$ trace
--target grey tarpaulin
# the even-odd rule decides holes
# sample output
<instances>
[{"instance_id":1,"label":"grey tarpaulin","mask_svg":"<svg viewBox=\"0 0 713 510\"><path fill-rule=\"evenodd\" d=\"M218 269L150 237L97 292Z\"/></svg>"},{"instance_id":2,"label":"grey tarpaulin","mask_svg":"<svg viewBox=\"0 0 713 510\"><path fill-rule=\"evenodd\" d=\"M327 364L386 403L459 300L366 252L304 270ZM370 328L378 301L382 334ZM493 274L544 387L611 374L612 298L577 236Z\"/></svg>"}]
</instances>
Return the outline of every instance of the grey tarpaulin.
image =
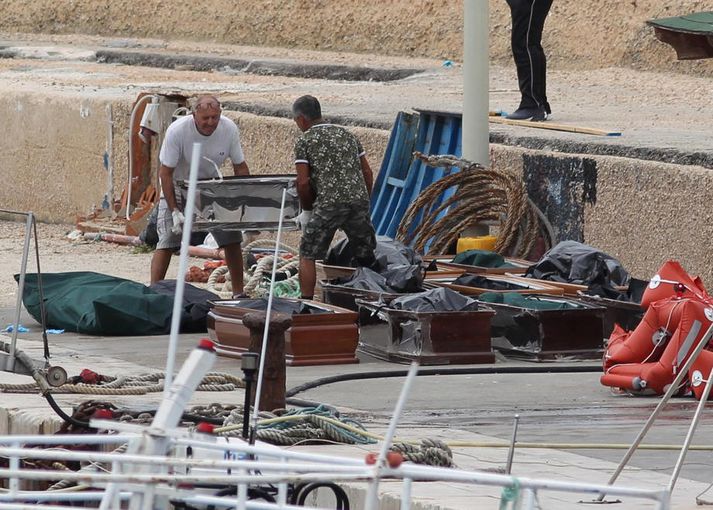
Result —
<instances>
[{"instance_id":1,"label":"grey tarpaulin","mask_svg":"<svg viewBox=\"0 0 713 510\"><path fill-rule=\"evenodd\" d=\"M417 312L435 312L458 311L473 311L478 309L478 302L446 288L438 288L419 293L412 294L397 298L387 306L392 309L412 311Z\"/></svg>"},{"instance_id":2,"label":"grey tarpaulin","mask_svg":"<svg viewBox=\"0 0 713 510\"><path fill-rule=\"evenodd\" d=\"M377 236L377 245L375 251L375 256L377 261L378 267L385 269L393 265L415 265L420 264L422 260L419 254L412 249L399 242L385 236ZM330 249L325 260L325 264L351 267L357 267L347 239L342 239Z\"/></svg>"},{"instance_id":3,"label":"grey tarpaulin","mask_svg":"<svg viewBox=\"0 0 713 510\"><path fill-rule=\"evenodd\" d=\"M574 241L563 241L552 248L534 265L528 268L526 276L540 279L586 285L598 284L607 287L620 286L625 287L629 284L630 276L617 259L597 249L585 244Z\"/></svg>"},{"instance_id":4,"label":"grey tarpaulin","mask_svg":"<svg viewBox=\"0 0 713 510\"><path fill-rule=\"evenodd\" d=\"M336 283L349 288L367 290L380 292L401 293L417 292L422 290L423 276L420 266L416 265L404 265L402 266L392 266L388 269L379 273L364 267L357 268L355 272L350 276L336 280Z\"/></svg>"}]
</instances>

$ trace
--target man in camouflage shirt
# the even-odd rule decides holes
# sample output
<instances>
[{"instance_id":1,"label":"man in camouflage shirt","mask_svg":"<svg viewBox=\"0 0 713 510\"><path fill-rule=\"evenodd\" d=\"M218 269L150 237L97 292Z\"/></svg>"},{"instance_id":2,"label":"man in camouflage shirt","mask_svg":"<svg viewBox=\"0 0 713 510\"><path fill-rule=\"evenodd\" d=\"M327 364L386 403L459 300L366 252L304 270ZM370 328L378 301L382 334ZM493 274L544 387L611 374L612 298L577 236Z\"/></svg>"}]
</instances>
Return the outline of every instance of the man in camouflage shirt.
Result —
<instances>
[{"instance_id":1,"label":"man in camouflage shirt","mask_svg":"<svg viewBox=\"0 0 713 510\"><path fill-rule=\"evenodd\" d=\"M295 122L304 134L295 143L295 160L297 175L297 189L303 211L297 219L303 232L300 247L299 277L302 297L310 300L313 296L316 283L316 273L315 260L324 259L337 229L342 229L347 236L357 264L370 267L375 261L376 236L370 217L370 196L373 183L373 175L363 149L357 138L344 128L327 123L322 119L321 106L315 97L307 95L296 99L292 109Z\"/></svg>"}]
</instances>

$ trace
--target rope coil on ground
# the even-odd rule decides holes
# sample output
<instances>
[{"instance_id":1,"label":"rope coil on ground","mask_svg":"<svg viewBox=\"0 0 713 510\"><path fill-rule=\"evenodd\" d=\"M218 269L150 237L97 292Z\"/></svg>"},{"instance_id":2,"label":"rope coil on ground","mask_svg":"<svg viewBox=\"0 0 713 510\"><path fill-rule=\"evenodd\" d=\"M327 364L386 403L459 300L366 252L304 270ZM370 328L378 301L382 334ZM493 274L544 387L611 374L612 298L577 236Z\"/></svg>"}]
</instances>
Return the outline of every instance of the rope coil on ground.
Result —
<instances>
[{"instance_id":1,"label":"rope coil on ground","mask_svg":"<svg viewBox=\"0 0 713 510\"><path fill-rule=\"evenodd\" d=\"M253 266L244 273L244 288L243 293L251 297L262 297L266 295L267 291L264 285L266 276L271 275L274 255L270 254L263 257ZM276 272L283 271L287 274L285 279L276 283L282 289L282 293L286 294L299 292L298 283L298 275L287 270L299 268L298 250L279 242L278 249L296 256L289 259L278 256ZM233 298L232 284L227 266L219 266L208 276L207 289L225 299ZM243 260L247 260L247 256L254 247L275 247L275 240L269 239L258 239L243 247ZM225 283L219 285L218 280L225 277Z\"/></svg>"},{"instance_id":2,"label":"rope coil on ground","mask_svg":"<svg viewBox=\"0 0 713 510\"><path fill-rule=\"evenodd\" d=\"M259 417L268 423L259 424L256 433L256 438L272 444L284 446L310 441L328 441L346 444L370 444L376 442L366 435L366 429L357 421L336 416L332 411L323 406L310 408L289 410L278 416L274 413L260 412ZM240 436L243 416L243 409L235 408L225 420L222 428L215 431L225 436ZM361 429L365 434L358 433Z\"/></svg>"},{"instance_id":3,"label":"rope coil on ground","mask_svg":"<svg viewBox=\"0 0 713 510\"><path fill-rule=\"evenodd\" d=\"M500 222L499 234L494 251L504 255L526 257L533 248L542 228L547 242L552 243L551 228L547 229L546 223L541 223L545 218L529 199L522 179L507 172L485 169L482 165L448 155L427 156L415 151L414 155L432 167L455 167L461 170L447 175L425 188L410 206L403 218L396 236L401 241L414 247L418 251L423 252L427 245L431 253L445 253L450 245L455 242L465 229L478 223L495 221ZM450 196L445 195L450 188L455 188Z\"/></svg>"},{"instance_id":4,"label":"rope coil on ground","mask_svg":"<svg viewBox=\"0 0 713 510\"><path fill-rule=\"evenodd\" d=\"M107 376L103 377L107 384L68 383L52 389L51 393L58 394L121 395L141 395L163 391L165 375L164 371L135 376L115 377ZM233 391L244 386L243 381L238 377L225 373L213 372L206 375L196 390L201 391ZM36 383L16 384L0 383L0 393L35 393L39 391Z\"/></svg>"},{"instance_id":5,"label":"rope coil on ground","mask_svg":"<svg viewBox=\"0 0 713 510\"><path fill-rule=\"evenodd\" d=\"M392 445L391 450L400 453L406 461L410 461L417 464L445 467L453 467L453 453L446 443L442 441L434 439L423 439L420 445L416 445L407 443L396 443Z\"/></svg>"}]
</instances>

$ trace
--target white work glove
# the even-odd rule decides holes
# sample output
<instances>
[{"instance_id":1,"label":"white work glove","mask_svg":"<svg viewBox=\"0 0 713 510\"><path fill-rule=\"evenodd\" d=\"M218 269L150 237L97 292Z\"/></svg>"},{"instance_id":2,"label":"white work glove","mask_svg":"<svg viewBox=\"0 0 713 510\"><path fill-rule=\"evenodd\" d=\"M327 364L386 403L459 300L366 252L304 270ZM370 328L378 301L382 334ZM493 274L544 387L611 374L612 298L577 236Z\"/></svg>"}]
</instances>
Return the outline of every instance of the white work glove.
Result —
<instances>
[{"instance_id":1,"label":"white work glove","mask_svg":"<svg viewBox=\"0 0 713 510\"><path fill-rule=\"evenodd\" d=\"M171 230L176 235L180 235L182 232L182 227L185 220L184 216L180 210L176 209L172 211L173 226Z\"/></svg>"},{"instance_id":2,"label":"white work glove","mask_svg":"<svg viewBox=\"0 0 713 510\"><path fill-rule=\"evenodd\" d=\"M312 210L304 210L294 219L300 229L300 230L304 230L306 226L309 222L312 216L313 212Z\"/></svg>"}]
</instances>

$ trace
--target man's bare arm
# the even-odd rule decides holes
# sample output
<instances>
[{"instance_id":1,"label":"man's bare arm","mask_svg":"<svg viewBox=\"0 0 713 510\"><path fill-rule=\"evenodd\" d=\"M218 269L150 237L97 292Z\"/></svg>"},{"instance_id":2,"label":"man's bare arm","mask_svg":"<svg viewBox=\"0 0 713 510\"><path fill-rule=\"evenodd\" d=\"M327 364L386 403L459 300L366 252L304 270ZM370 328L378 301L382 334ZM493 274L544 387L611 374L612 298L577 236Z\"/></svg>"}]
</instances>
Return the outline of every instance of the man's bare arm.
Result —
<instances>
[{"instance_id":1,"label":"man's bare arm","mask_svg":"<svg viewBox=\"0 0 713 510\"><path fill-rule=\"evenodd\" d=\"M310 184L310 168L308 163L295 163L296 167L297 177L296 181L298 196L303 210L312 210L315 197Z\"/></svg>"},{"instance_id":2,"label":"man's bare arm","mask_svg":"<svg viewBox=\"0 0 713 510\"><path fill-rule=\"evenodd\" d=\"M370 198L372 193L373 183L373 173L367 160L365 155L360 157L361 168L363 176L367 189Z\"/></svg>"},{"instance_id":3,"label":"man's bare arm","mask_svg":"<svg viewBox=\"0 0 713 510\"><path fill-rule=\"evenodd\" d=\"M241 163L237 164L233 164L234 171L234 175L236 175L245 176L250 175L249 169L247 164L245 160Z\"/></svg>"},{"instance_id":4,"label":"man's bare arm","mask_svg":"<svg viewBox=\"0 0 713 510\"><path fill-rule=\"evenodd\" d=\"M175 195L173 180L173 173L175 169L162 164L159 170L159 178L164 197L170 211L177 209L177 203Z\"/></svg>"}]
</instances>

